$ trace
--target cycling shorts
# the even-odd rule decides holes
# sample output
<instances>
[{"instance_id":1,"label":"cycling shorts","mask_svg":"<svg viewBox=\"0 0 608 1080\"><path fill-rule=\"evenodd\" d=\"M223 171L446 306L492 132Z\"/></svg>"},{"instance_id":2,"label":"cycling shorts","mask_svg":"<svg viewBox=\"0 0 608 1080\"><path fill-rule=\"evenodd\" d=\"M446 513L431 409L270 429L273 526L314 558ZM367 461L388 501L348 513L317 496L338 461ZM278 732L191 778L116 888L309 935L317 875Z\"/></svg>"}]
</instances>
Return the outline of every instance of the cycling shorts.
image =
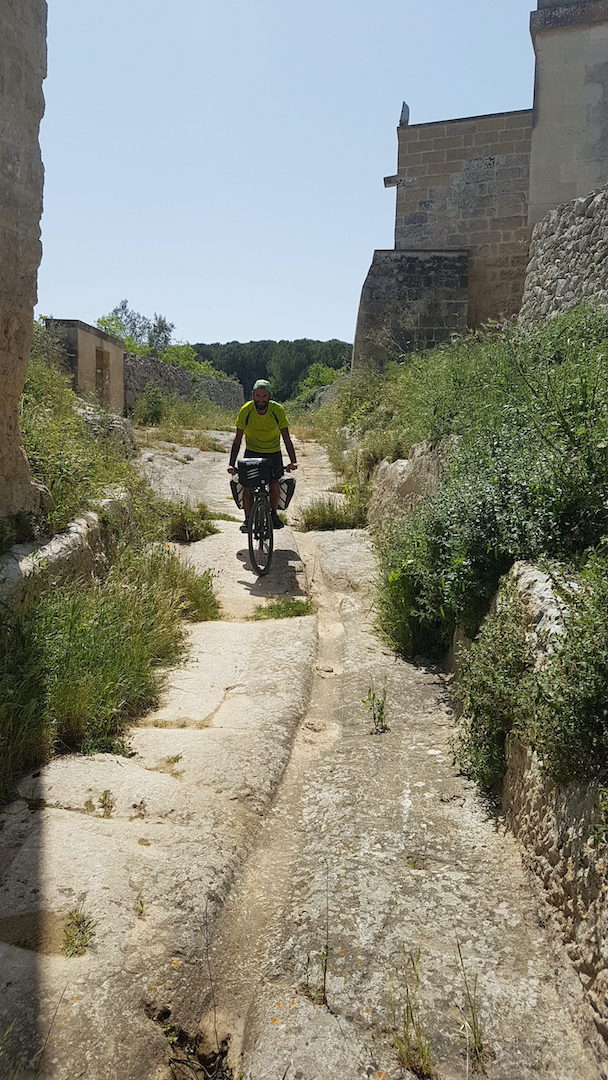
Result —
<instances>
[{"instance_id":1,"label":"cycling shorts","mask_svg":"<svg viewBox=\"0 0 608 1080\"><path fill-rule=\"evenodd\" d=\"M273 452L259 452L246 449L242 456L243 459L267 459L271 465L271 476L273 481L277 481L284 475L284 466L281 451Z\"/></svg>"}]
</instances>

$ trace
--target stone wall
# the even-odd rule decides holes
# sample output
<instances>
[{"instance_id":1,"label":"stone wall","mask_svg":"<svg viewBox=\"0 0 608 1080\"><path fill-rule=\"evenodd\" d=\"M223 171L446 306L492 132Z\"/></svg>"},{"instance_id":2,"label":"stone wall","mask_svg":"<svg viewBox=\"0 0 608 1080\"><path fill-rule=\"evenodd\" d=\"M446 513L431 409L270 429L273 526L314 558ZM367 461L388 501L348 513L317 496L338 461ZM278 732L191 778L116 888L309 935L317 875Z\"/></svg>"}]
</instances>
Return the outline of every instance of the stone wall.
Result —
<instances>
[{"instance_id":1,"label":"stone wall","mask_svg":"<svg viewBox=\"0 0 608 1080\"><path fill-rule=\"evenodd\" d=\"M536 754L515 736L510 736L507 745L507 771L503 786L503 806L507 823L523 845L525 861L542 883L569 955L585 988L598 1030L603 1039L608 1041L608 893L607 850L593 845L593 829L598 823L598 784L558 784L543 772ZM550 576L538 568L524 563L516 563L509 576L515 584L526 611L530 642L534 649L539 667L557 647L564 632L564 599Z\"/></svg>"},{"instance_id":2,"label":"stone wall","mask_svg":"<svg viewBox=\"0 0 608 1080\"><path fill-rule=\"evenodd\" d=\"M608 187L555 209L534 227L520 317L522 323L530 323L567 310L584 301L603 304L608 307Z\"/></svg>"},{"instance_id":3,"label":"stone wall","mask_svg":"<svg viewBox=\"0 0 608 1080\"><path fill-rule=\"evenodd\" d=\"M525 862L543 884L546 897L552 908L569 956L584 986L599 1033L608 1043L608 878L605 852L593 846L592 835L598 816L597 806L598 790L596 785L558 785L543 773L535 754L512 735L508 742L508 769L503 788L503 802L507 823L523 845Z\"/></svg>"},{"instance_id":4,"label":"stone wall","mask_svg":"<svg viewBox=\"0 0 608 1080\"><path fill-rule=\"evenodd\" d=\"M532 110L525 110L422 125L401 124L398 129L398 173L385 180L386 186L397 186L395 249L469 249L469 274L468 320L471 327L518 309L523 288L528 242L528 198Z\"/></svg>"},{"instance_id":5,"label":"stone wall","mask_svg":"<svg viewBox=\"0 0 608 1080\"><path fill-rule=\"evenodd\" d=\"M36 302L37 272L41 256L40 221L42 210L43 172L38 139L39 126L44 110L42 83L46 73L46 24L47 6L45 0L2 0L0 7L0 86L2 90L2 107L0 111L0 500L0 518L20 511L35 512L40 508L44 493L31 479L18 428L17 405L24 384L30 350L34 306Z\"/></svg>"},{"instance_id":6,"label":"stone wall","mask_svg":"<svg viewBox=\"0 0 608 1080\"><path fill-rule=\"evenodd\" d=\"M205 375L193 374L180 367L170 365L151 357L141 357L128 354L124 358L124 403L127 410L132 408L137 398L149 384L159 385L165 392L176 394L182 397L192 399L203 396L221 407L237 412L244 401L243 389L240 384L228 379L224 380Z\"/></svg>"},{"instance_id":7,"label":"stone wall","mask_svg":"<svg viewBox=\"0 0 608 1080\"><path fill-rule=\"evenodd\" d=\"M427 348L448 339L452 333L463 331L467 323L468 256L466 252L377 250L374 255L373 261L363 286L353 349L353 370L368 365L381 367L388 355L418 348Z\"/></svg>"}]
</instances>

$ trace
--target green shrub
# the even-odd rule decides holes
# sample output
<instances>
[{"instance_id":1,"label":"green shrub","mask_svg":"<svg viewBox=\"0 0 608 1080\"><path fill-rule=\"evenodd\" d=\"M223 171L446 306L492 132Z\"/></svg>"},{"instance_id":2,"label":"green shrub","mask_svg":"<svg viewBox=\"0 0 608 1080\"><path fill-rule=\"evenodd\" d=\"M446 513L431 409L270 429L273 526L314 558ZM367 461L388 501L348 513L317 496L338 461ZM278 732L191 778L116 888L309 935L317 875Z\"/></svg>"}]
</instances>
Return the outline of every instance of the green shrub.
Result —
<instances>
[{"instance_id":1,"label":"green shrub","mask_svg":"<svg viewBox=\"0 0 608 1080\"><path fill-rule=\"evenodd\" d=\"M608 481L608 348L597 341L606 332L606 313L592 315L585 309L564 319L560 332L551 324L546 339L537 331L528 338L514 331L499 337L464 343L464 369L472 394L468 427L463 412L440 408L442 434L451 434L451 457L439 492L418 509L406 528L389 526L379 541L382 565L381 614L383 628L402 650L427 650L439 656L448 644L457 621L464 621L468 634L474 636L501 575L518 559L535 559L543 555L577 561L608 532L608 507L604 494ZM469 369L474 357L485 396L484 412ZM455 401L438 378L438 402ZM439 351L439 360L458 353L458 345ZM452 431L444 430L450 410ZM439 362L434 355L429 361L431 368ZM397 625L405 618L407 628Z\"/></svg>"},{"instance_id":2,"label":"green shrub","mask_svg":"<svg viewBox=\"0 0 608 1080\"><path fill-rule=\"evenodd\" d=\"M143 426L157 426L166 416L168 411L169 399L158 384L148 383L136 400L132 412L133 422Z\"/></svg>"},{"instance_id":3,"label":"green shrub","mask_svg":"<svg viewBox=\"0 0 608 1080\"><path fill-rule=\"evenodd\" d=\"M498 791L506 768L505 737L514 727L524 730L531 689L533 657L526 635L524 608L514 590L502 590L498 611L486 618L476 640L470 649L462 650L459 655L460 669L455 696L462 710L457 733L453 746L456 758L463 771L486 790Z\"/></svg>"},{"instance_id":4,"label":"green shrub","mask_svg":"<svg viewBox=\"0 0 608 1080\"><path fill-rule=\"evenodd\" d=\"M197 352L191 344L173 344L162 350L160 354L160 359L167 364L180 367L194 374L205 375L226 381L230 378L225 372L215 368L210 361L197 359Z\"/></svg>"},{"instance_id":5,"label":"green shrub","mask_svg":"<svg viewBox=\"0 0 608 1080\"><path fill-rule=\"evenodd\" d=\"M608 559L603 544L600 551L592 556L582 575L580 592L570 596L563 640L547 665L537 673L532 711L527 727L527 737L537 751L545 768L559 781L605 779L608 775Z\"/></svg>"}]
</instances>

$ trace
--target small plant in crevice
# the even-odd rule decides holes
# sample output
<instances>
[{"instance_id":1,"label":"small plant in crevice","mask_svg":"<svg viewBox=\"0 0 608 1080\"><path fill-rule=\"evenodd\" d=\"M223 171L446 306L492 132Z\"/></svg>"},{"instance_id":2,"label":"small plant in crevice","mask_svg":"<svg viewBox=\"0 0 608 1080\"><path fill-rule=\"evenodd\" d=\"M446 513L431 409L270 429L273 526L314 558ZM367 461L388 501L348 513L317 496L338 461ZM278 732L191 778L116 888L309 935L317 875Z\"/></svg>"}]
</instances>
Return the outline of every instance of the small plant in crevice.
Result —
<instances>
[{"instance_id":1,"label":"small plant in crevice","mask_svg":"<svg viewBox=\"0 0 608 1080\"><path fill-rule=\"evenodd\" d=\"M406 998L401 1023L395 1034L395 1048L399 1064L410 1071L421 1080L440 1080L434 1064L432 1049L421 1018L419 997L420 985L420 949L409 955L410 976L405 988Z\"/></svg>"},{"instance_id":2,"label":"small plant in crevice","mask_svg":"<svg viewBox=\"0 0 608 1080\"><path fill-rule=\"evenodd\" d=\"M465 995L465 1007L460 1009L463 1020L463 1030L466 1042L467 1063L471 1060L475 1071L485 1073L488 1061L494 1056L492 1051L487 1046L480 1017L477 996L477 975L474 976L472 985L467 974L460 942L456 941L459 960L459 965L463 980Z\"/></svg>"},{"instance_id":3,"label":"small plant in crevice","mask_svg":"<svg viewBox=\"0 0 608 1080\"><path fill-rule=\"evenodd\" d=\"M93 939L96 922L85 910L83 905L68 912L64 923L63 946L64 954L69 957L74 957L83 955Z\"/></svg>"},{"instance_id":4,"label":"small plant in crevice","mask_svg":"<svg viewBox=\"0 0 608 1080\"><path fill-rule=\"evenodd\" d=\"M102 792L98 802L99 808L101 809L103 818L110 818L116 805L114 798L110 790L107 789Z\"/></svg>"},{"instance_id":5,"label":"small plant in crevice","mask_svg":"<svg viewBox=\"0 0 608 1080\"><path fill-rule=\"evenodd\" d=\"M218 532L216 527L206 506L200 504L196 507L191 507L187 502L180 502L175 504L167 504L166 519L167 538L172 541L186 543L192 543L203 539Z\"/></svg>"},{"instance_id":6,"label":"small plant in crevice","mask_svg":"<svg viewBox=\"0 0 608 1080\"><path fill-rule=\"evenodd\" d=\"M376 692L373 686L369 688L366 698L361 702L367 708L370 713L372 721L372 729L370 733L375 735L387 733L390 729L387 721L386 712L386 705L387 689L385 684L380 694Z\"/></svg>"},{"instance_id":7,"label":"small plant in crevice","mask_svg":"<svg viewBox=\"0 0 608 1080\"><path fill-rule=\"evenodd\" d=\"M311 953L307 954L305 969L305 981L307 994L315 1004L324 1006L331 1012L328 1002L327 989L327 984L329 960L331 952L329 940L329 867L326 862L325 901L324 940L320 953L318 970L319 976L317 984L311 984Z\"/></svg>"}]
</instances>

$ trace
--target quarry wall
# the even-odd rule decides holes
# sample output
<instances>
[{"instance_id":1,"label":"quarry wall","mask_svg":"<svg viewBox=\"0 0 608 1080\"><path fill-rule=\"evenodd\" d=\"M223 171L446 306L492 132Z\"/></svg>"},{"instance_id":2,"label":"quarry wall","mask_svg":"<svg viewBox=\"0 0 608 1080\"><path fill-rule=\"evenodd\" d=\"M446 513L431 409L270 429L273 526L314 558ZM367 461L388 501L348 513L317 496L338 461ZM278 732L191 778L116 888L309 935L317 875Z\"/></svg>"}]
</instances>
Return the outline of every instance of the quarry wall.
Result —
<instances>
[{"instance_id":1,"label":"quarry wall","mask_svg":"<svg viewBox=\"0 0 608 1080\"><path fill-rule=\"evenodd\" d=\"M40 123L44 110L42 85L46 72L46 26L47 6L45 0L4 0L0 6L0 85L2 89L2 108L0 112L0 318L0 518L22 511L37 512L46 498L44 490L32 482L18 428L17 405L25 380L30 350L34 307L37 296L37 272L41 257L40 222L42 210L43 172L38 137Z\"/></svg>"}]
</instances>

